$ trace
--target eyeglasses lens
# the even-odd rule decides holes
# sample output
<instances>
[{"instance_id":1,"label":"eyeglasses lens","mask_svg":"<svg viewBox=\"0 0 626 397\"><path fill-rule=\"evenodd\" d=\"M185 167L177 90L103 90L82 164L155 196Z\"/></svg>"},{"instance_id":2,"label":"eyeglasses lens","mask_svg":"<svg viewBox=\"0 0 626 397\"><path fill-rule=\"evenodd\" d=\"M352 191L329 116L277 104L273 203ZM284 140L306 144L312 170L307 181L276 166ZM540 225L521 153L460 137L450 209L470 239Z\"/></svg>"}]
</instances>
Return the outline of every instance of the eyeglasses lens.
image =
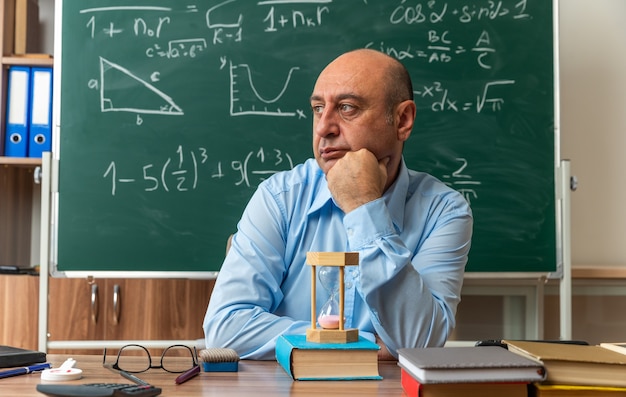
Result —
<instances>
[{"instance_id":1,"label":"eyeglasses lens","mask_svg":"<svg viewBox=\"0 0 626 397\"><path fill-rule=\"evenodd\" d=\"M137 373L147 371L151 366L151 359L147 350L143 348L134 346L126 346L120 350L117 364L120 370L132 373Z\"/></svg>"},{"instance_id":2,"label":"eyeglasses lens","mask_svg":"<svg viewBox=\"0 0 626 397\"><path fill-rule=\"evenodd\" d=\"M193 350L185 346L172 346L164 350L161 364L164 370L174 373L182 373L192 368L196 363Z\"/></svg>"}]
</instances>

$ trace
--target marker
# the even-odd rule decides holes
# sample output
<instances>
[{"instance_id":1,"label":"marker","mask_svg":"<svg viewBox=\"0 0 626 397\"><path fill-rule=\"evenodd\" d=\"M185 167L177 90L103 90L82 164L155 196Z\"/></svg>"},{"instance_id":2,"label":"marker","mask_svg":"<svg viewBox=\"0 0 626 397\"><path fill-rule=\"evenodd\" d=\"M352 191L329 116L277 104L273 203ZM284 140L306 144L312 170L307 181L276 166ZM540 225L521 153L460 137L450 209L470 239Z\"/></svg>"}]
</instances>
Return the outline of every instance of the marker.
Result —
<instances>
[{"instance_id":1,"label":"marker","mask_svg":"<svg viewBox=\"0 0 626 397\"><path fill-rule=\"evenodd\" d=\"M4 371L0 371L0 378L4 378L14 376L33 373L36 372L51 368L51 363L44 363L42 364L38 364Z\"/></svg>"},{"instance_id":2,"label":"marker","mask_svg":"<svg viewBox=\"0 0 626 397\"><path fill-rule=\"evenodd\" d=\"M147 382L142 380L134 375L124 371L119 371L120 375L121 375L127 379L128 379L134 382L139 385L151 385Z\"/></svg>"},{"instance_id":3,"label":"marker","mask_svg":"<svg viewBox=\"0 0 626 397\"><path fill-rule=\"evenodd\" d=\"M176 385L177 384L181 384L185 382L194 377L200 373L200 366L196 365L194 367L178 376L175 380Z\"/></svg>"}]
</instances>

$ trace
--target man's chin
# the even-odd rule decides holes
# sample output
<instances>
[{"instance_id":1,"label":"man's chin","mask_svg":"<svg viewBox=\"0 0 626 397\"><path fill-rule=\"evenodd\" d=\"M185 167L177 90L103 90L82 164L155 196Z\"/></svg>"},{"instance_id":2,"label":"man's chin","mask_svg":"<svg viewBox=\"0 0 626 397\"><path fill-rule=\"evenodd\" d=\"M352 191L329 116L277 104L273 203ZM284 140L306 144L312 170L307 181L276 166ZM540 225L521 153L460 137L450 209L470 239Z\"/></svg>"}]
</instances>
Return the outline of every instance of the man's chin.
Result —
<instances>
[{"instance_id":1,"label":"man's chin","mask_svg":"<svg viewBox=\"0 0 626 397\"><path fill-rule=\"evenodd\" d=\"M319 159L317 161L319 166L326 175L330 169L335 165L338 160L339 159L331 159L327 160Z\"/></svg>"}]
</instances>

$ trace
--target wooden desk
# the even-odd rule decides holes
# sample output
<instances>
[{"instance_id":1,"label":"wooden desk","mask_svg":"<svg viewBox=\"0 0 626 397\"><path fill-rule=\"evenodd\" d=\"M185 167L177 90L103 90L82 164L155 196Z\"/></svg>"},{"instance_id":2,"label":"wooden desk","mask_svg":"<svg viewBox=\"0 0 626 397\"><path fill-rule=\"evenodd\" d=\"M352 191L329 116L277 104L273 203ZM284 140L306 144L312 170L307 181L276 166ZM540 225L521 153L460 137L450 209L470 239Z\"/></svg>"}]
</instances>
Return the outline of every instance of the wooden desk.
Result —
<instances>
[{"instance_id":1,"label":"wooden desk","mask_svg":"<svg viewBox=\"0 0 626 397\"><path fill-rule=\"evenodd\" d=\"M252 396L256 397L275 396L339 396L343 395L362 396L404 396L400 382L400 370L395 362L382 362L378 365L383 381L293 381L275 361L240 361L238 373L208 373L202 372L196 377L181 385L175 385L175 375L156 368L138 375L138 377L162 389L162 396L183 396L187 397L204 396ZM83 379L63 383L78 384L103 382L114 383L133 383L101 366L103 357L96 355L76 355L71 357L78 361L75 367L83 370ZM36 385L43 382L39 373L0 379L0 395L4 397L27 397L32 396L43 397L44 395L36 391ZM70 356L49 354L48 361L55 367L59 366ZM44 381L46 383L61 383Z\"/></svg>"}]
</instances>

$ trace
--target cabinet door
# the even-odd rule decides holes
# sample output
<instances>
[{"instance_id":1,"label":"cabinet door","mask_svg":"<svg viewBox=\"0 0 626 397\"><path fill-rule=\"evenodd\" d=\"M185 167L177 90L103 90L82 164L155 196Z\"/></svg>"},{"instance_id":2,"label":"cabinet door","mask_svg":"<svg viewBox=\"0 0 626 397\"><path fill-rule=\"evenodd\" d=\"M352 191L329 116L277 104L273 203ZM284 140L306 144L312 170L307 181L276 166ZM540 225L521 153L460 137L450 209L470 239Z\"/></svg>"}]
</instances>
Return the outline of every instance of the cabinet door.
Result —
<instances>
[{"instance_id":1,"label":"cabinet door","mask_svg":"<svg viewBox=\"0 0 626 397\"><path fill-rule=\"evenodd\" d=\"M135 339L164 340L187 340L203 338L202 324L208 303L214 284L214 280L166 279L126 279L124 280L107 280L107 318L105 335L106 339L122 340Z\"/></svg>"},{"instance_id":2,"label":"cabinet door","mask_svg":"<svg viewBox=\"0 0 626 397\"><path fill-rule=\"evenodd\" d=\"M57 278L49 277L48 328L49 341L55 341L100 340L104 338L104 329L105 315L103 307L104 280L92 280L72 278ZM54 353L68 353L68 350L50 349ZM81 353L92 353L95 351L81 351Z\"/></svg>"},{"instance_id":3,"label":"cabinet door","mask_svg":"<svg viewBox=\"0 0 626 397\"><path fill-rule=\"evenodd\" d=\"M38 343L38 328L39 288L39 277L27 275L0 275L0 345L7 345L29 349L36 350Z\"/></svg>"}]
</instances>

